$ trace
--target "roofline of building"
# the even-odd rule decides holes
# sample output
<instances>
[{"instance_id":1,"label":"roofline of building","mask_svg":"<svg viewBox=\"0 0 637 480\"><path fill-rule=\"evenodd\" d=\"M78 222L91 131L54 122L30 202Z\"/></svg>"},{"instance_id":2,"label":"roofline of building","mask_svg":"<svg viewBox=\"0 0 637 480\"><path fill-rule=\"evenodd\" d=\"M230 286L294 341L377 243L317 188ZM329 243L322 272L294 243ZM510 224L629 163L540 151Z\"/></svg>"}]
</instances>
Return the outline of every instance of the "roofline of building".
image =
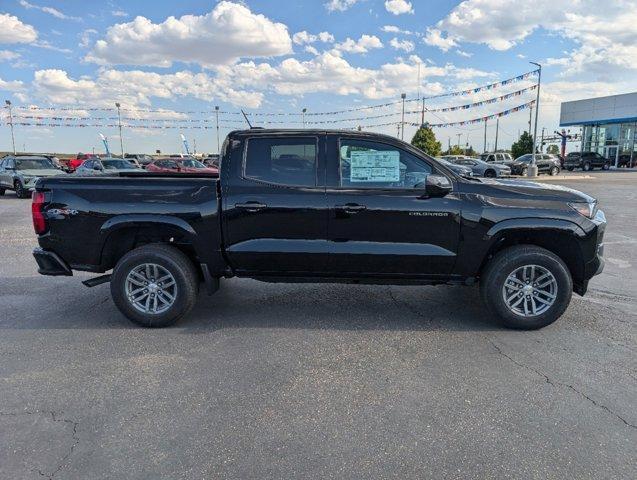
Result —
<instances>
[{"instance_id":1,"label":"roofline of building","mask_svg":"<svg viewBox=\"0 0 637 480\"><path fill-rule=\"evenodd\" d=\"M626 118L606 119L594 120L583 122L574 122L560 123L560 127L574 126L593 125L607 124L626 123L637 122L637 117L624 117Z\"/></svg>"}]
</instances>

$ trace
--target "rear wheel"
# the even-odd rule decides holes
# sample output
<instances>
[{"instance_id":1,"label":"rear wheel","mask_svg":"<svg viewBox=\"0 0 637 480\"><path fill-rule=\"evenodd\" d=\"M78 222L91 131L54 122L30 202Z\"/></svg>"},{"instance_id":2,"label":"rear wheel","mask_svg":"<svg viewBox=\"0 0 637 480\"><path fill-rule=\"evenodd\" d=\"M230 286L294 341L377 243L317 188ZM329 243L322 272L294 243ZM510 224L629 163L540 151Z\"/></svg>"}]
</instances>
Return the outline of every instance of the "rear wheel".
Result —
<instances>
[{"instance_id":1,"label":"rear wheel","mask_svg":"<svg viewBox=\"0 0 637 480\"><path fill-rule=\"evenodd\" d=\"M27 191L19 180L15 180L14 185L14 189L17 197L22 199L30 197L29 196L29 194L28 189Z\"/></svg>"},{"instance_id":2,"label":"rear wheel","mask_svg":"<svg viewBox=\"0 0 637 480\"><path fill-rule=\"evenodd\" d=\"M3 188L1 189L0 190L0 196L3 196L5 193L5 189Z\"/></svg>"},{"instance_id":3,"label":"rear wheel","mask_svg":"<svg viewBox=\"0 0 637 480\"><path fill-rule=\"evenodd\" d=\"M521 175L523 176L527 176L528 172L528 168L526 167L524 167L521 171Z\"/></svg>"},{"instance_id":4,"label":"rear wheel","mask_svg":"<svg viewBox=\"0 0 637 480\"><path fill-rule=\"evenodd\" d=\"M610 164L609 163L605 163L604 165L603 163L602 169L604 170L608 170L610 168Z\"/></svg>"},{"instance_id":5,"label":"rear wheel","mask_svg":"<svg viewBox=\"0 0 637 480\"><path fill-rule=\"evenodd\" d=\"M556 166L554 166L550 169L549 173L551 176L555 176L559 173L560 169Z\"/></svg>"},{"instance_id":6,"label":"rear wheel","mask_svg":"<svg viewBox=\"0 0 637 480\"><path fill-rule=\"evenodd\" d=\"M485 171L484 176L488 178L492 178L496 177L496 172L493 170L491 169L489 169Z\"/></svg>"},{"instance_id":7,"label":"rear wheel","mask_svg":"<svg viewBox=\"0 0 637 480\"><path fill-rule=\"evenodd\" d=\"M130 252L123 257L114 268L111 280L111 294L118 309L132 322L145 327L164 327L172 325L189 312L196 302L198 290L198 277L194 266L188 257L176 248L165 245L146 245Z\"/></svg>"},{"instance_id":8,"label":"rear wheel","mask_svg":"<svg viewBox=\"0 0 637 480\"><path fill-rule=\"evenodd\" d=\"M589 162L585 162L587 163L584 163L582 169L585 171L590 171L591 169L591 164Z\"/></svg>"},{"instance_id":9,"label":"rear wheel","mask_svg":"<svg viewBox=\"0 0 637 480\"><path fill-rule=\"evenodd\" d=\"M532 245L520 245L508 248L500 252L493 258L484 271L480 281L481 296L490 311L497 315L501 323L509 328L520 329L537 329L551 324L561 316L569 305L572 294L572 280L569 270L561 259L548 250Z\"/></svg>"}]
</instances>

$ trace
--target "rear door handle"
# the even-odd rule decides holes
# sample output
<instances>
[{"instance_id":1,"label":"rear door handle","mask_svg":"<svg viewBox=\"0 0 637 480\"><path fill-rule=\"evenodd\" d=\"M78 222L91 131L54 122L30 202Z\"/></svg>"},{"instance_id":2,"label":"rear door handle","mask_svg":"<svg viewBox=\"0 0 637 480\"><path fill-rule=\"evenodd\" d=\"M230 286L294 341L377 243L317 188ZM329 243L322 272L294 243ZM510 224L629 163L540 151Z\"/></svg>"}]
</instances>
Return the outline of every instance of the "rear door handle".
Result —
<instances>
[{"instance_id":1,"label":"rear door handle","mask_svg":"<svg viewBox=\"0 0 637 480\"><path fill-rule=\"evenodd\" d=\"M366 210L367 207L365 205L355 204L351 203L351 204L340 205L336 205L335 208L337 210L344 211L348 213L356 213L360 211Z\"/></svg>"},{"instance_id":2,"label":"rear door handle","mask_svg":"<svg viewBox=\"0 0 637 480\"><path fill-rule=\"evenodd\" d=\"M267 208L267 205L265 204L260 203L256 201L249 201L245 203L239 203L235 204L235 208L247 210L249 212L256 212L263 209Z\"/></svg>"}]
</instances>

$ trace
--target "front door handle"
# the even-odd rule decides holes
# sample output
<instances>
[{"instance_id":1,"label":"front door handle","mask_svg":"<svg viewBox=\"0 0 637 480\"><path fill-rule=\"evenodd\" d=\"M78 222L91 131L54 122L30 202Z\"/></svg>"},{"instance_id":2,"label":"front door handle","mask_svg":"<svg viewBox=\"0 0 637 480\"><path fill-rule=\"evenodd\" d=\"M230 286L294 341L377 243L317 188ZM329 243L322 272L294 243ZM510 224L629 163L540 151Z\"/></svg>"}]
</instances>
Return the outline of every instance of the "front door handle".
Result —
<instances>
[{"instance_id":1,"label":"front door handle","mask_svg":"<svg viewBox=\"0 0 637 480\"><path fill-rule=\"evenodd\" d=\"M356 213L361 211L366 210L367 206L363 205L351 203L347 203L349 204L341 205L337 205L336 204L335 209L340 211L344 211L348 213Z\"/></svg>"},{"instance_id":2,"label":"front door handle","mask_svg":"<svg viewBox=\"0 0 637 480\"><path fill-rule=\"evenodd\" d=\"M249 201L245 203L239 203L235 204L235 208L247 210L249 212L256 212L260 210L264 209L268 206L267 205L254 201Z\"/></svg>"}]
</instances>

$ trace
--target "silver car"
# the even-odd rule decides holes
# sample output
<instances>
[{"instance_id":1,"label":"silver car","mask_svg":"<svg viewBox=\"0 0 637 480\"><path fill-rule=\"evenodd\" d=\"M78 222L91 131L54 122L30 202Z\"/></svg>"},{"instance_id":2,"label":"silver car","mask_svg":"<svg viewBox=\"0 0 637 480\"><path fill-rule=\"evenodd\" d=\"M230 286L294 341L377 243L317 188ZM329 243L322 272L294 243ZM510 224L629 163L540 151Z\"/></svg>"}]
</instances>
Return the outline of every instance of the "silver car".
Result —
<instances>
[{"instance_id":1,"label":"silver car","mask_svg":"<svg viewBox=\"0 0 637 480\"><path fill-rule=\"evenodd\" d=\"M459 158L451 161L456 164L470 168L472 171L474 176L478 176L490 178L509 176L511 175L511 168L502 164L490 163L477 159L464 157L466 158Z\"/></svg>"},{"instance_id":2,"label":"silver car","mask_svg":"<svg viewBox=\"0 0 637 480\"><path fill-rule=\"evenodd\" d=\"M127 172L136 171L143 172L144 170L133 165L128 159L114 158L101 158L99 159L95 159L85 160L80 167L75 170L76 175L86 176L110 174L116 174L122 172Z\"/></svg>"},{"instance_id":3,"label":"silver car","mask_svg":"<svg viewBox=\"0 0 637 480\"><path fill-rule=\"evenodd\" d=\"M40 156L8 156L0 160L0 195L4 195L6 190L15 190L17 198L29 198L35 187L35 184L39 178L44 177L60 175L65 175L66 173L54 165L48 158Z\"/></svg>"}]
</instances>

